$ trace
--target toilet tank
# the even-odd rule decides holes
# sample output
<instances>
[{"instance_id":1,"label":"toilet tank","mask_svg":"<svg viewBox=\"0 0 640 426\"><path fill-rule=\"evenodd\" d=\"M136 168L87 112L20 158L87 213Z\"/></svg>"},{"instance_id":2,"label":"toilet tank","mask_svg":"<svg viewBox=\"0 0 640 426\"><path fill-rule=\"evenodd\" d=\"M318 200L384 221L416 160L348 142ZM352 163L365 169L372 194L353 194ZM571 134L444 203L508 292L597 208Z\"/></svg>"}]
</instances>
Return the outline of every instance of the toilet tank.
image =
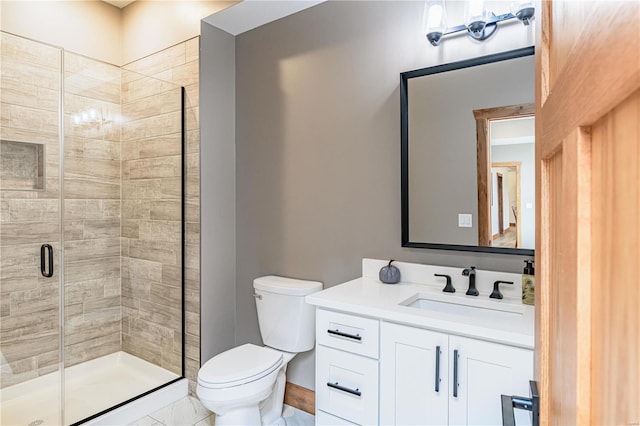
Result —
<instances>
[{"instance_id":1,"label":"toilet tank","mask_svg":"<svg viewBox=\"0 0 640 426\"><path fill-rule=\"evenodd\" d=\"M315 307L305 303L305 296L312 293L322 290L322 283L315 281L308 281L270 275L254 279L254 293L256 301L258 321L262 338L265 345L283 351L297 353L313 349L315 342Z\"/></svg>"}]
</instances>

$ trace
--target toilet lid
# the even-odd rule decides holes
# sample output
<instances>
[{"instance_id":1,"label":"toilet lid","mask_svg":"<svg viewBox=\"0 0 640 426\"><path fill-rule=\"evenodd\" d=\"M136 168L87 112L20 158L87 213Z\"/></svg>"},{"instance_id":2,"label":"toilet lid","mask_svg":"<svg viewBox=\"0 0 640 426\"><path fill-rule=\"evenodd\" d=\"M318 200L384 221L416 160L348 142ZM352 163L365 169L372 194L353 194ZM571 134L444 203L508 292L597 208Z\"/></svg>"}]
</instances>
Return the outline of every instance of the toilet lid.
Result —
<instances>
[{"instance_id":1,"label":"toilet lid","mask_svg":"<svg viewBox=\"0 0 640 426\"><path fill-rule=\"evenodd\" d=\"M251 344L246 344L226 351L214 357L205 363L200 369L198 375L198 381L202 386L214 388L235 386L254 381L262 378L281 366L283 361L282 353L267 347L262 347Z\"/></svg>"}]
</instances>

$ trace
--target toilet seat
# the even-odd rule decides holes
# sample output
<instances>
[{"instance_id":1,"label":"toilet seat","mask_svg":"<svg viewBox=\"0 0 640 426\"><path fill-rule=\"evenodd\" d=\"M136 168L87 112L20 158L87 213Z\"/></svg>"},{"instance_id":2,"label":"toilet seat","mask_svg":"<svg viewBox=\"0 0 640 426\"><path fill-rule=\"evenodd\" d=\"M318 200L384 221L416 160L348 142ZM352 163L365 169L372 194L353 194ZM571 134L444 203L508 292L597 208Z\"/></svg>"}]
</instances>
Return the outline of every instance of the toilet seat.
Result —
<instances>
[{"instance_id":1,"label":"toilet seat","mask_svg":"<svg viewBox=\"0 0 640 426\"><path fill-rule=\"evenodd\" d=\"M283 362L283 353L270 348L258 346L251 344L246 344L226 351L212 358L201 367L198 374L198 385L206 388L217 389L233 387L256 381L268 375L282 366Z\"/></svg>"}]
</instances>

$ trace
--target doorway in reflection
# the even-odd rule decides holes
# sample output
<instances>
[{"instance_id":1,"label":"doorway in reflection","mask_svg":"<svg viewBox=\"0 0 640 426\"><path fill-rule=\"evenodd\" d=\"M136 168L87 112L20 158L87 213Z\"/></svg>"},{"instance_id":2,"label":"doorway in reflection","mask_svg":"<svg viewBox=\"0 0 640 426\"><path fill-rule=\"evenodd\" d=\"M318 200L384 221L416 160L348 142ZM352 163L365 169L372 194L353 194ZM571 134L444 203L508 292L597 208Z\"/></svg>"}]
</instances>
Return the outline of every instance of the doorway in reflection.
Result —
<instances>
[{"instance_id":1,"label":"doorway in reflection","mask_svg":"<svg viewBox=\"0 0 640 426\"><path fill-rule=\"evenodd\" d=\"M481 244L496 247L519 248L533 247L535 240L535 191L534 187L535 175L535 165L533 161L535 154L535 119L532 105L525 104L474 111L478 124L478 153L485 152L487 156L478 156L478 193L490 194L485 198L479 197L479 240Z\"/></svg>"}]
</instances>

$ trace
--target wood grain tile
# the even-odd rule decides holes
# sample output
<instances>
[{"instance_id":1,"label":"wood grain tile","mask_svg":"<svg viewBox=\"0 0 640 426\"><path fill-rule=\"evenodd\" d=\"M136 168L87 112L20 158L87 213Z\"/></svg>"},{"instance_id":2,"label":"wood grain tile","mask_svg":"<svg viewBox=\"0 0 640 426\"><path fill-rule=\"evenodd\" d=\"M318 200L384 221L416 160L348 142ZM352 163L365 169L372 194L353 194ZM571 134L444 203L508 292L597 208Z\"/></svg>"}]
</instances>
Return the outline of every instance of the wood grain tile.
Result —
<instances>
[{"instance_id":1,"label":"wood grain tile","mask_svg":"<svg viewBox=\"0 0 640 426\"><path fill-rule=\"evenodd\" d=\"M193 61L199 61L200 37L195 37L185 42L185 60L187 63Z\"/></svg>"},{"instance_id":2,"label":"wood grain tile","mask_svg":"<svg viewBox=\"0 0 640 426\"><path fill-rule=\"evenodd\" d=\"M134 258L148 260L162 263L163 271L166 265L167 266L179 264L181 253L181 249L179 241L172 243L163 242L154 240L131 239L129 243L129 257ZM159 282L164 282L162 278Z\"/></svg>"},{"instance_id":3,"label":"wood grain tile","mask_svg":"<svg viewBox=\"0 0 640 426\"><path fill-rule=\"evenodd\" d=\"M113 237L90 239L85 239L73 241L65 241L65 262L73 262L89 260L99 260L106 257L120 256L120 245L119 232L114 232L118 234ZM120 226L117 220L112 223L117 226L116 229Z\"/></svg>"},{"instance_id":4,"label":"wood grain tile","mask_svg":"<svg viewBox=\"0 0 640 426\"><path fill-rule=\"evenodd\" d=\"M186 59L186 47L185 43L180 43L180 44L173 46L151 55L123 66L124 69L148 75L152 75L177 66L184 64Z\"/></svg>"},{"instance_id":5,"label":"wood grain tile","mask_svg":"<svg viewBox=\"0 0 640 426\"><path fill-rule=\"evenodd\" d=\"M120 276L120 256L115 256L113 257L103 258L99 263L94 260L72 262L68 262L65 266L65 282L70 283L101 278L116 278Z\"/></svg>"},{"instance_id":6,"label":"wood grain tile","mask_svg":"<svg viewBox=\"0 0 640 426\"><path fill-rule=\"evenodd\" d=\"M160 157L135 160L131 160L123 162L123 178L128 179L144 179L163 178L181 176L182 172L181 156L168 156L166 157Z\"/></svg>"},{"instance_id":7,"label":"wood grain tile","mask_svg":"<svg viewBox=\"0 0 640 426\"><path fill-rule=\"evenodd\" d=\"M192 61L186 63L183 65L173 68L172 79L173 82L181 86L187 86L197 84L199 80L199 61Z\"/></svg>"},{"instance_id":8,"label":"wood grain tile","mask_svg":"<svg viewBox=\"0 0 640 426\"><path fill-rule=\"evenodd\" d=\"M173 199L174 200L154 200L150 202L149 213L149 218L153 220L166 220L181 221L181 201Z\"/></svg>"},{"instance_id":9,"label":"wood grain tile","mask_svg":"<svg viewBox=\"0 0 640 426\"><path fill-rule=\"evenodd\" d=\"M144 220L141 220L139 224L139 237L141 240L154 241L161 241L171 243L179 243L181 240L181 223L177 221Z\"/></svg>"},{"instance_id":10,"label":"wood grain tile","mask_svg":"<svg viewBox=\"0 0 640 426\"><path fill-rule=\"evenodd\" d=\"M115 181L111 182L103 181L99 181L92 179L68 178L64 180L65 188L65 197L73 199L120 199L120 183Z\"/></svg>"},{"instance_id":11,"label":"wood grain tile","mask_svg":"<svg viewBox=\"0 0 640 426\"><path fill-rule=\"evenodd\" d=\"M162 264L159 262L149 261L141 259L133 258L129 258L129 277L153 281L160 282L162 278Z\"/></svg>"},{"instance_id":12,"label":"wood grain tile","mask_svg":"<svg viewBox=\"0 0 640 426\"><path fill-rule=\"evenodd\" d=\"M181 110L181 89L177 86L172 90L164 91L142 98L122 104L122 113L125 118L126 122L134 121L174 112Z\"/></svg>"},{"instance_id":13,"label":"wood grain tile","mask_svg":"<svg viewBox=\"0 0 640 426\"><path fill-rule=\"evenodd\" d=\"M132 200L155 199L163 198L165 195L164 186L164 179L138 179L136 180L125 180L122 184L122 194L124 200Z\"/></svg>"},{"instance_id":14,"label":"wood grain tile","mask_svg":"<svg viewBox=\"0 0 640 426\"><path fill-rule=\"evenodd\" d=\"M85 240L87 239L120 238L120 219L100 219L84 220L84 231L83 236Z\"/></svg>"},{"instance_id":15,"label":"wood grain tile","mask_svg":"<svg viewBox=\"0 0 640 426\"><path fill-rule=\"evenodd\" d=\"M48 68L59 71L61 67L61 50L57 48L3 32L0 35L0 50L3 61L10 59L23 63L27 63L36 66Z\"/></svg>"}]
</instances>

